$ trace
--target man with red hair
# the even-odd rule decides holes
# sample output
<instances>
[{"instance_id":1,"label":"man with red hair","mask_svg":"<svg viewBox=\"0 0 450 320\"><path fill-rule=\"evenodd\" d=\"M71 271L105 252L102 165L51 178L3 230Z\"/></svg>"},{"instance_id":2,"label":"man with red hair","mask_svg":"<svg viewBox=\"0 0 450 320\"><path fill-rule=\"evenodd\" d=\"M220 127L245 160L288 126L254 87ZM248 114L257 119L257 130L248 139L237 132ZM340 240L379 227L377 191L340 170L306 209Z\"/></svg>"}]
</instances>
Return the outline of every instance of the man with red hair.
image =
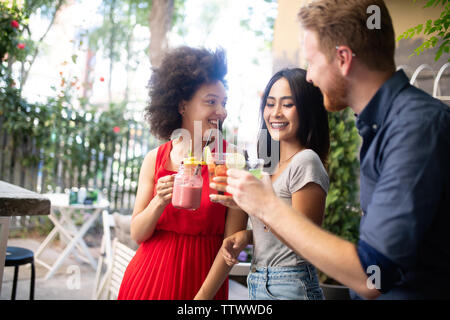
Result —
<instances>
[{"instance_id":1,"label":"man with red hair","mask_svg":"<svg viewBox=\"0 0 450 320\"><path fill-rule=\"evenodd\" d=\"M411 85L403 70L396 71L394 59L395 39L391 18L383 0L320 0L310 2L299 11L299 19L305 31L304 50L308 66L307 79L322 90L326 110L337 111L350 107L356 115L356 125L363 141L360 153L360 200L363 216L361 220L359 241L356 245L329 233L308 220L305 216L286 205L274 195L270 183L262 183L243 171L229 170L227 190L242 209L260 219L281 239L320 270L352 289L353 297L389 299L450 299L450 248L447 228L450 224L450 107ZM379 27L369 29L367 21L370 17L368 7L379 9Z\"/></svg>"}]
</instances>

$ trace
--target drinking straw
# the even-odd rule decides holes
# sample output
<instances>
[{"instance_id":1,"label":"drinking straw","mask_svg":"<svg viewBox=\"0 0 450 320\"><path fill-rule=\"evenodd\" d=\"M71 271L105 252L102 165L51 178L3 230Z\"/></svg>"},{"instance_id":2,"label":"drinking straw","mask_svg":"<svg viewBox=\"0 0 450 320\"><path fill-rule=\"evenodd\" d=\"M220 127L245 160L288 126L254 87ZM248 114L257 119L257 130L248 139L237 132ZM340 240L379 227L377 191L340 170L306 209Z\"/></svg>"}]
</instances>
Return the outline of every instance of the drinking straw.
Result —
<instances>
[{"instance_id":1,"label":"drinking straw","mask_svg":"<svg viewBox=\"0 0 450 320\"><path fill-rule=\"evenodd\" d=\"M201 165L197 165L197 166L194 172L194 175L197 175L198 174L201 167Z\"/></svg>"},{"instance_id":2,"label":"drinking straw","mask_svg":"<svg viewBox=\"0 0 450 320\"><path fill-rule=\"evenodd\" d=\"M205 159L203 159L204 153L204 149L210 142L210 141L212 134L213 130L210 130L208 137L206 141L205 147L202 150L202 162L205 161L207 160Z\"/></svg>"},{"instance_id":3,"label":"drinking straw","mask_svg":"<svg viewBox=\"0 0 450 320\"><path fill-rule=\"evenodd\" d=\"M223 151L222 134L222 123L220 119L218 119L217 122L217 129L218 145L219 161L222 161L223 159Z\"/></svg>"},{"instance_id":4,"label":"drinking straw","mask_svg":"<svg viewBox=\"0 0 450 320\"><path fill-rule=\"evenodd\" d=\"M190 139L189 151L188 156L188 157L192 157L192 139Z\"/></svg>"},{"instance_id":5,"label":"drinking straw","mask_svg":"<svg viewBox=\"0 0 450 320\"><path fill-rule=\"evenodd\" d=\"M208 137L206 141L205 148L210 142L210 138L211 140L213 130L210 130Z\"/></svg>"}]
</instances>

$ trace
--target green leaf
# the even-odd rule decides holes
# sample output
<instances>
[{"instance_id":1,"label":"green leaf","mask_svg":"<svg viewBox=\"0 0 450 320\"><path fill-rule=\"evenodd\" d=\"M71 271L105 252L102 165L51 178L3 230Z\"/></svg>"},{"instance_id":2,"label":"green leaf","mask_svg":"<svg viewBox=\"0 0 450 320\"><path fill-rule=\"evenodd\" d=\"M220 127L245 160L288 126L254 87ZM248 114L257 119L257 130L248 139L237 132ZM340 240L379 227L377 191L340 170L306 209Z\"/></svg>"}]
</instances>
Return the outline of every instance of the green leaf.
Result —
<instances>
[{"instance_id":1,"label":"green leaf","mask_svg":"<svg viewBox=\"0 0 450 320\"><path fill-rule=\"evenodd\" d=\"M437 52L435 57L435 61L438 61L441 56L442 56L443 52L449 53L450 47L448 44L450 43L450 40L446 40L448 41L443 42L440 46Z\"/></svg>"},{"instance_id":2,"label":"green leaf","mask_svg":"<svg viewBox=\"0 0 450 320\"><path fill-rule=\"evenodd\" d=\"M433 22L430 18L426 23L426 27L424 32L425 34L429 34L429 30L431 29Z\"/></svg>"},{"instance_id":3,"label":"green leaf","mask_svg":"<svg viewBox=\"0 0 450 320\"><path fill-rule=\"evenodd\" d=\"M420 34L422 32L423 28L423 24L420 24L416 26L415 29L417 34Z\"/></svg>"},{"instance_id":4,"label":"green leaf","mask_svg":"<svg viewBox=\"0 0 450 320\"><path fill-rule=\"evenodd\" d=\"M430 42L433 48L434 47L437 45L438 41L439 41L437 37L434 36L430 38Z\"/></svg>"},{"instance_id":5,"label":"green leaf","mask_svg":"<svg viewBox=\"0 0 450 320\"><path fill-rule=\"evenodd\" d=\"M439 4L440 0L428 0L428 1L424 7L425 8L433 6L433 5L436 6Z\"/></svg>"}]
</instances>

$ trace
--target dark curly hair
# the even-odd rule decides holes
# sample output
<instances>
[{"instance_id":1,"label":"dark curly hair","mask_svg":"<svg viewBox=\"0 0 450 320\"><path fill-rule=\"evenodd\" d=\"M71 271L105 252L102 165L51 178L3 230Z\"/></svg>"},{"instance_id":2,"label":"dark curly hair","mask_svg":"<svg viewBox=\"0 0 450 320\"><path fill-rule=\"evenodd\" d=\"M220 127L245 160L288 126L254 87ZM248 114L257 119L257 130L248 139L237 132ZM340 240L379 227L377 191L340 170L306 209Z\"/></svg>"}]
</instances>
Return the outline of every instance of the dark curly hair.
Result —
<instances>
[{"instance_id":1,"label":"dark curly hair","mask_svg":"<svg viewBox=\"0 0 450 320\"><path fill-rule=\"evenodd\" d=\"M224 78L227 72L227 65L225 52L221 47L214 52L203 48L194 48L183 46L172 50L167 53L159 67L154 69L149 84L149 102L145 110L145 117L149 124L151 133L161 140L169 140L173 131L181 127L182 118L178 110L180 102L190 100L201 85L221 81L226 88L226 82Z\"/></svg>"}]
</instances>

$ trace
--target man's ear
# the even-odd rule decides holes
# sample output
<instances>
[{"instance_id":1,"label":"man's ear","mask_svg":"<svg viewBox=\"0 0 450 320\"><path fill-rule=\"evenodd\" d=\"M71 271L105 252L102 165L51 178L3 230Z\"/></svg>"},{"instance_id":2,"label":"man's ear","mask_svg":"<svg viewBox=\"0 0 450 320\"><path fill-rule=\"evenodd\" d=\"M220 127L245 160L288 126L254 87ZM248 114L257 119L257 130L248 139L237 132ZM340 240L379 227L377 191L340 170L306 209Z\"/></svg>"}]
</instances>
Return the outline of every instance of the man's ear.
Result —
<instances>
[{"instance_id":1,"label":"man's ear","mask_svg":"<svg viewBox=\"0 0 450 320\"><path fill-rule=\"evenodd\" d=\"M347 76L349 74L351 66L355 57L355 55L349 47L345 46L338 46L337 48L336 46L337 56L338 66L343 76Z\"/></svg>"}]
</instances>

